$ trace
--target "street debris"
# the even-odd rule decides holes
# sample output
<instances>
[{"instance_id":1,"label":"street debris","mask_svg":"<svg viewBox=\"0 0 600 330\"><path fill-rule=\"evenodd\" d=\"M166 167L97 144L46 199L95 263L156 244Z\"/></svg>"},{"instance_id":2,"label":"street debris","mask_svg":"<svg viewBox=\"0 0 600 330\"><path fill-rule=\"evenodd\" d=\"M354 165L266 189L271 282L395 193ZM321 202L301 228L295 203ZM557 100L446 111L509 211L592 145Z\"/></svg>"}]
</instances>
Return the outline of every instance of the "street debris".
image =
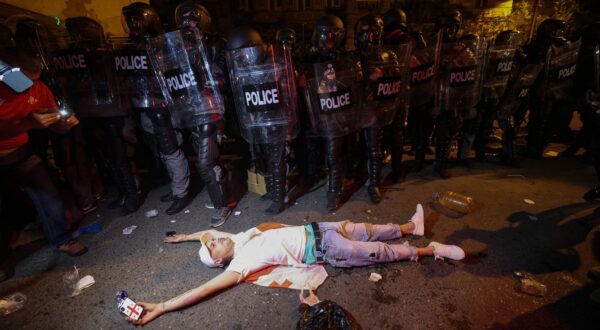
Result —
<instances>
[{"instance_id":1,"label":"street debris","mask_svg":"<svg viewBox=\"0 0 600 330\"><path fill-rule=\"evenodd\" d=\"M525 179L526 178L525 175L519 174L508 174L507 177L516 177Z\"/></svg>"},{"instance_id":2,"label":"street debris","mask_svg":"<svg viewBox=\"0 0 600 330\"><path fill-rule=\"evenodd\" d=\"M235 211L234 214L235 216L239 216L241 213L241 211Z\"/></svg>"},{"instance_id":3,"label":"street debris","mask_svg":"<svg viewBox=\"0 0 600 330\"><path fill-rule=\"evenodd\" d=\"M81 294L82 290L94 284L95 282L94 278L90 275L87 275L81 279L79 273L79 269L74 265L74 270L70 272L65 273L62 278L64 283L65 283L70 297L73 297Z\"/></svg>"},{"instance_id":4,"label":"street debris","mask_svg":"<svg viewBox=\"0 0 600 330\"><path fill-rule=\"evenodd\" d=\"M545 153L546 156L551 157L556 157L560 154L558 152L554 151L549 151Z\"/></svg>"},{"instance_id":5,"label":"street debris","mask_svg":"<svg viewBox=\"0 0 600 330\"><path fill-rule=\"evenodd\" d=\"M176 223L176 220L172 220L169 222L173 223Z\"/></svg>"},{"instance_id":6,"label":"street debris","mask_svg":"<svg viewBox=\"0 0 600 330\"><path fill-rule=\"evenodd\" d=\"M538 219L536 216L530 215L528 216L530 220L535 221L539 220Z\"/></svg>"},{"instance_id":7,"label":"street debris","mask_svg":"<svg viewBox=\"0 0 600 330\"><path fill-rule=\"evenodd\" d=\"M441 192L436 192L434 195L434 200L443 206L451 210L465 214L471 213L474 209L474 202L472 197L460 194L455 192L449 191L445 191Z\"/></svg>"},{"instance_id":8,"label":"street debris","mask_svg":"<svg viewBox=\"0 0 600 330\"><path fill-rule=\"evenodd\" d=\"M369 277L369 281L373 282L377 282L381 280L382 278L382 276L380 274L376 273L371 273Z\"/></svg>"},{"instance_id":9,"label":"street debris","mask_svg":"<svg viewBox=\"0 0 600 330\"><path fill-rule=\"evenodd\" d=\"M300 302L306 304L310 306L312 306L319 303L320 301L318 297L316 296L312 290L308 290L309 294L309 295L305 297L304 294L304 289L301 289L299 296L300 300Z\"/></svg>"},{"instance_id":10,"label":"street debris","mask_svg":"<svg viewBox=\"0 0 600 330\"><path fill-rule=\"evenodd\" d=\"M99 223L93 223L86 226L81 227L76 231L80 234L92 234L100 232L102 229L102 225Z\"/></svg>"},{"instance_id":11,"label":"street debris","mask_svg":"<svg viewBox=\"0 0 600 330\"><path fill-rule=\"evenodd\" d=\"M513 275L517 280L517 282L515 285L515 291L527 294L534 296L541 297L545 296L547 292L547 287L543 284L533 279L530 274L523 272L514 272Z\"/></svg>"},{"instance_id":12,"label":"street debris","mask_svg":"<svg viewBox=\"0 0 600 330\"><path fill-rule=\"evenodd\" d=\"M210 209L214 209L214 205L206 204L205 203L205 208Z\"/></svg>"},{"instance_id":13,"label":"street debris","mask_svg":"<svg viewBox=\"0 0 600 330\"><path fill-rule=\"evenodd\" d=\"M155 209L153 209L145 212L145 216L146 218L150 218L158 216L158 211Z\"/></svg>"},{"instance_id":14,"label":"street debris","mask_svg":"<svg viewBox=\"0 0 600 330\"><path fill-rule=\"evenodd\" d=\"M127 227L122 230L124 231L122 231L124 235L128 235L132 234L132 232L138 227L134 225Z\"/></svg>"},{"instance_id":15,"label":"street debris","mask_svg":"<svg viewBox=\"0 0 600 330\"><path fill-rule=\"evenodd\" d=\"M528 199L523 199L523 200L526 204L533 205L536 203L532 200Z\"/></svg>"},{"instance_id":16,"label":"street debris","mask_svg":"<svg viewBox=\"0 0 600 330\"><path fill-rule=\"evenodd\" d=\"M185 214L189 214L190 212L189 208L188 210L185 210L184 212Z\"/></svg>"},{"instance_id":17,"label":"street debris","mask_svg":"<svg viewBox=\"0 0 600 330\"><path fill-rule=\"evenodd\" d=\"M25 305L27 298L23 293L17 292L10 295L0 298L0 315L5 316L17 311L21 309Z\"/></svg>"}]
</instances>

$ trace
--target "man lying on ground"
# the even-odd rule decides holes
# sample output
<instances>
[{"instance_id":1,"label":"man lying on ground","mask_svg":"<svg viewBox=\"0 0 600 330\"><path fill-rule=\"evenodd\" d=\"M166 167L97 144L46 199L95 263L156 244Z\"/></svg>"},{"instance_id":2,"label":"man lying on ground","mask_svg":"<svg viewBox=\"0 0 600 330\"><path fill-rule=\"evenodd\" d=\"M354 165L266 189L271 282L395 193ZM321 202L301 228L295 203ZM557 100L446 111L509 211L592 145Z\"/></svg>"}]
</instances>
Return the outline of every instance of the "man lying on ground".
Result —
<instances>
[{"instance_id":1,"label":"man lying on ground","mask_svg":"<svg viewBox=\"0 0 600 330\"><path fill-rule=\"evenodd\" d=\"M199 253L201 261L208 267L226 267L224 272L198 287L184 293L165 302L157 303L138 302L146 311L139 320L127 319L133 323L143 325L166 313L196 304L212 294L236 285L252 274L272 265L284 265L313 264L319 262L325 262L337 267L347 267L362 266L404 260L416 260L423 256L431 256L461 260L465 255L463 250L457 246L431 242L426 248L417 248L407 244L387 244L380 241L396 239L408 234L424 236L424 212L422 206L418 203L416 212L406 224L385 224L353 223L349 221L313 223L305 226L289 226L273 223L266 223L235 235L214 230L203 231L188 235L182 234L164 238L165 243L176 243L188 241L198 241L202 244Z\"/></svg>"}]
</instances>

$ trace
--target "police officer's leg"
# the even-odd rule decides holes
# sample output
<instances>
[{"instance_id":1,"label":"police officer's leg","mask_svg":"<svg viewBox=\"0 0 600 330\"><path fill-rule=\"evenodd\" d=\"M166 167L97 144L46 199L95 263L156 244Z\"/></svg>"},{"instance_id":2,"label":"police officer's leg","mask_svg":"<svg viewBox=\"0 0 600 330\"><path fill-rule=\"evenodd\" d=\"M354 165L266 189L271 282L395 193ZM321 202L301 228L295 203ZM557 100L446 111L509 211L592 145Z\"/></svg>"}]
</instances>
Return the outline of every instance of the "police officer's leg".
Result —
<instances>
[{"instance_id":1,"label":"police officer's leg","mask_svg":"<svg viewBox=\"0 0 600 330\"><path fill-rule=\"evenodd\" d=\"M430 137L432 133L434 124L433 118L431 112L431 104L426 104L426 105L413 108L409 111L414 112L414 116L416 121L415 126L415 134L414 138L415 152L415 162L413 167L413 171L418 172L422 170L424 165L426 152L429 147Z\"/></svg>"},{"instance_id":2,"label":"police officer's leg","mask_svg":"<svg viewBox=\"0 0 600 330\"><path fill-rule=\"evenodd\" d=\"M378 127L370 127L365 129L364 129L368 158L368 162L369 182L367 190L371 202L376 204L380 202L382 198L379 188L381 182L382 160L381 144L383 139L383 130Z\"/></svg>"},{"instance_id":3,"label":"police officer's leg","mask_svg":"<svg viewBox=\"0 0 600 330\"><path fill-rule=\"evenodd\" d=\"M277 214L283 211L287 204L287 168L288 168L286 160L286 142L282 141L274 144L269 144L269 152L265 155L268 159L268 166L270 170L271 178L271 191L273 199L273 204L264 212L271 214Z\"/></svg>"},{"instance_id":4,"label":"police officer's leg","mask_svg":"<svg viewBox=\"0 0 600 330\"><path fill-rule=\"evenodd\" d=\"M227 178L225 171L220 162L220 155L218 139L219 129L217 126L220 123L210 123L198 126L192 134L193 141L198 157L196 165L202 179L215 209L214 213L210 221L211 227L217 227L225 223L236 203L236 202L230 199Z\"/></svg>"},{"instance_id":5,"label":"police officer's leg","mask_svg":"<svg viewBox=\"0 0 600 330\"><path fill-rule=\"evenodd\" d=\"M544 133L546 117L545 113L547 112L550 105L549 103L542 103L538 98L532 98L530 105L530 109L528 127L527 147L529 156L537 158L543 157L542 156L545 145L544 140Z\"/></svg>"},{"instance_id":6,"label":"police officer's leg","mask_svg":"<svg viewBox=\"0 0 600 330\"><path fill-rule=\"evenodd\" d=\"M592 125L590 134L591 136L590 148L597 177L597 185L593 188L584 194L583 198L587 200L591 200L596 199L600 197L600 116L594 114L594 118L590 120L590 124Z\"/></svg>"},{"instance_id":7,"label":"police officer's leg","mask_svg":"<svg viewBox=\"0 0 600 330\"><path fill-rule=\"evenodd\" d=\"M392 131L392 145L391 149L392 169L392 177L394 182L398 182L402 176L402 163L404 143L405 124L406 116L406 110L404 106L400 106L396 113L393 121L391 125ZM413 129L412 132L415 132L415 128L418 124L418 120L414 114L411 119L412 123L411 124ZM415 139L413 138L412 144L415 145Z\"/></svg>"},{"instance_id":8,"label":"police officer's leg","mask_svg":"<svg viewBox=\"0 0 600 330\"><path fill-rule=\"evenodd\" d=\"M181 133L174 129L171 122L170 115L161 109L161 111L147 113L152 120L155 136L158 142L157 146L160 158L163 162L171 180L171 190L173 198L172 204L167 208L166 213L170 215L178 213L192 201L189 195L189 189L190 175L188 162L183 152L180 147L182 140Z\"/></svg>"},{"instance_id":9,"label":"police officer's leg","mask_svg":"<svg viewBox=\"0 0 600 330\"><path fill-rule=\"evenodd\" d=\"M450 177L450 176L447 170L447 166L450 150L450 146L453 133L453 127L455 124L456 118L453 110L441 110L436 118L435 139L435 157L434 170L441 178L446 179Z\"/></svg>"},{"instance_id":10,"label":"police officer's leg","mask_svg":"<svg viewBox=\"0 0 600 330\"><path fill-rule=\"evenodd\" d=\"M503 162L512 167L519 167L519 162L518 162L516 153L515 136L516 135L513 116L509 116L498 121L503 133L503 138L502 142L503 154L502 158Z\"/></svg>"},{"instance_id":11,"label":"police officer's leg","mask_svg":"<svg viewBox=\"0 0 600 330\"><path fill-rule=\"evenodd\" d=\"M119 195L113 203L112 207L118 207L119 203L122 207L122 213L127 214L137 211L140 204L140 197L139 188L132 172L127 153L127 146L123 136L124 122L124 117L113 117L107 119L103 128L105 137L103 153L106 157L107 165L119 192Z\"/></svg>"},{"instance_id":12,"label":"police officer's leg","mask_svg":"<svg viewBox=\"0 0 600 330\"><path fill-rule=\"evenodd\" d=\"M326 144L327 160L329 171L329 188L327 194L327 208L329 212L334 212L340 206L341 196L343 185L343 174L344 170L342 167L342 145L344 137L330 137L325 139Z\"/></svg>"},{"instance_id":13,"label":"police officer's leg","mask_svg":"<svg viewBox=\"0 0 600 330\"><path fill-rule=\"evenodd\" d=\"M480 125L481 119L479 112L476 107L472 107L464 109L462 114L463 118L462 133L460 144L457 157L457 165L464 166L468 168L473 167L473 164L468 160L468 156L471 149L473 145L476 135L478 129Z\"/></svg>"},{"instance_id":14,"label":"police officer's leg","mask_svg":"<svg viewBox=\"0 0 600 330\"><path fill-rule=\"evenodd\" d=\"M476 154L476 159L481 161L485 161L486 144L488 143L491 132L494 119L494 104L489 102L482 102L479 106L479 113L481 114L481 118L480 125L477 131L474 143L474 146Z\"/></svg>"}]
</instances>

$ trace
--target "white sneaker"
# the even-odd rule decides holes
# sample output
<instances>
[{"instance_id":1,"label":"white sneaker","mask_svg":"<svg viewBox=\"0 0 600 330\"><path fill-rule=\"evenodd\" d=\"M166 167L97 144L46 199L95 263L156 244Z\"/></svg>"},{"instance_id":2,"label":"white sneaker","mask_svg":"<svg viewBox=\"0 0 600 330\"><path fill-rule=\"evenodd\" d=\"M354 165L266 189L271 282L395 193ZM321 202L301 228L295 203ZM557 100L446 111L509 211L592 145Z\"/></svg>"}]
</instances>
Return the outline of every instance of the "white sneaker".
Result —
<instances>
[{"instance_id":1,"label":"white sneaker","mask_svg":"<svg viewBox=\"0 0 600 330\"><path fill-rule=\"evenodd\" d=\"M409 221L414 223L415 227L412 234L418 236L423 236L424 234L424 212L423 208L421 204L417 204L415 213Z\"/></svg>"},{"instance_id":2,"label":"white sneaker","mask_svg":"<svg viewBox=\"0 0 600 330\"><path fill-rule=\"evenodd\" d=\"M440 243L432 241L428 246L434 247L434 252L435 259L442 259L447 258L455 260L461 260L465 258L465 253L463 249L458 246L454 245L447 245Z\"/></svg>"}]
</instances>

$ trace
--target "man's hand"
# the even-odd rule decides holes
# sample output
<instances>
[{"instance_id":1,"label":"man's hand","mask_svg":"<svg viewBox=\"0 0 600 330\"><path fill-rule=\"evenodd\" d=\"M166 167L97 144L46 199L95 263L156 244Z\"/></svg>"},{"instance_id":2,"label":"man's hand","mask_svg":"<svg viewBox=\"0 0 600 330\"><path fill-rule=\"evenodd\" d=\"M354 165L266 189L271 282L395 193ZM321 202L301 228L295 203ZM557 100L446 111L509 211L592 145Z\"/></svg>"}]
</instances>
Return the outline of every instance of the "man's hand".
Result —
<instances>
[{"instance_id":1,"label":"man's hand","mask_svg":"<svg viewBox=\"0 0 600 330\"><path fill-rule=\"evenodd\" d=\"M187 237L189 235L183 234L178 234L176 235L165 237L163 241L166 243L177 243L184 242L188 240Z\"/></svg>"},{"instance_id":2,"label":"man's hand","mask_svg":"<svg viewBox=\"0 0 600 330\"><path fill-rule=\"evenodd\" d=\"M33 128L47 128L52 125L56 123L60 120L60 116L58 113L54 112L48 112L42 113L36 112L32 112L30 115L33 124Z\"/></svg>"},{"instance_id":3,"label":"man's hand","mask_svg":"<svg viewBox=\"0 0 600 330\"><path fill-rule=\"evenodd\" d=\"M137 320L130 318L125 318L129 322L138 325L144 325L150 322L160 316L165 312L162 306L164 304L158 304L143 302L138 302L137 304L144 308L144 312L143 312L141 317Z\"/></svg>"},{"instance_id":4,"label":"man's hand","mask_svg":"<svg viewBox=\"0 0 600 330\"><path fill-rule=\"evenodd\" d=\"M66 134L73 127L79 124L79 121L75 115L72 115L66 119L62 120L59 121L53 124L50 128L56 133L61 134Z\"/></svg>"}]
</instances>

